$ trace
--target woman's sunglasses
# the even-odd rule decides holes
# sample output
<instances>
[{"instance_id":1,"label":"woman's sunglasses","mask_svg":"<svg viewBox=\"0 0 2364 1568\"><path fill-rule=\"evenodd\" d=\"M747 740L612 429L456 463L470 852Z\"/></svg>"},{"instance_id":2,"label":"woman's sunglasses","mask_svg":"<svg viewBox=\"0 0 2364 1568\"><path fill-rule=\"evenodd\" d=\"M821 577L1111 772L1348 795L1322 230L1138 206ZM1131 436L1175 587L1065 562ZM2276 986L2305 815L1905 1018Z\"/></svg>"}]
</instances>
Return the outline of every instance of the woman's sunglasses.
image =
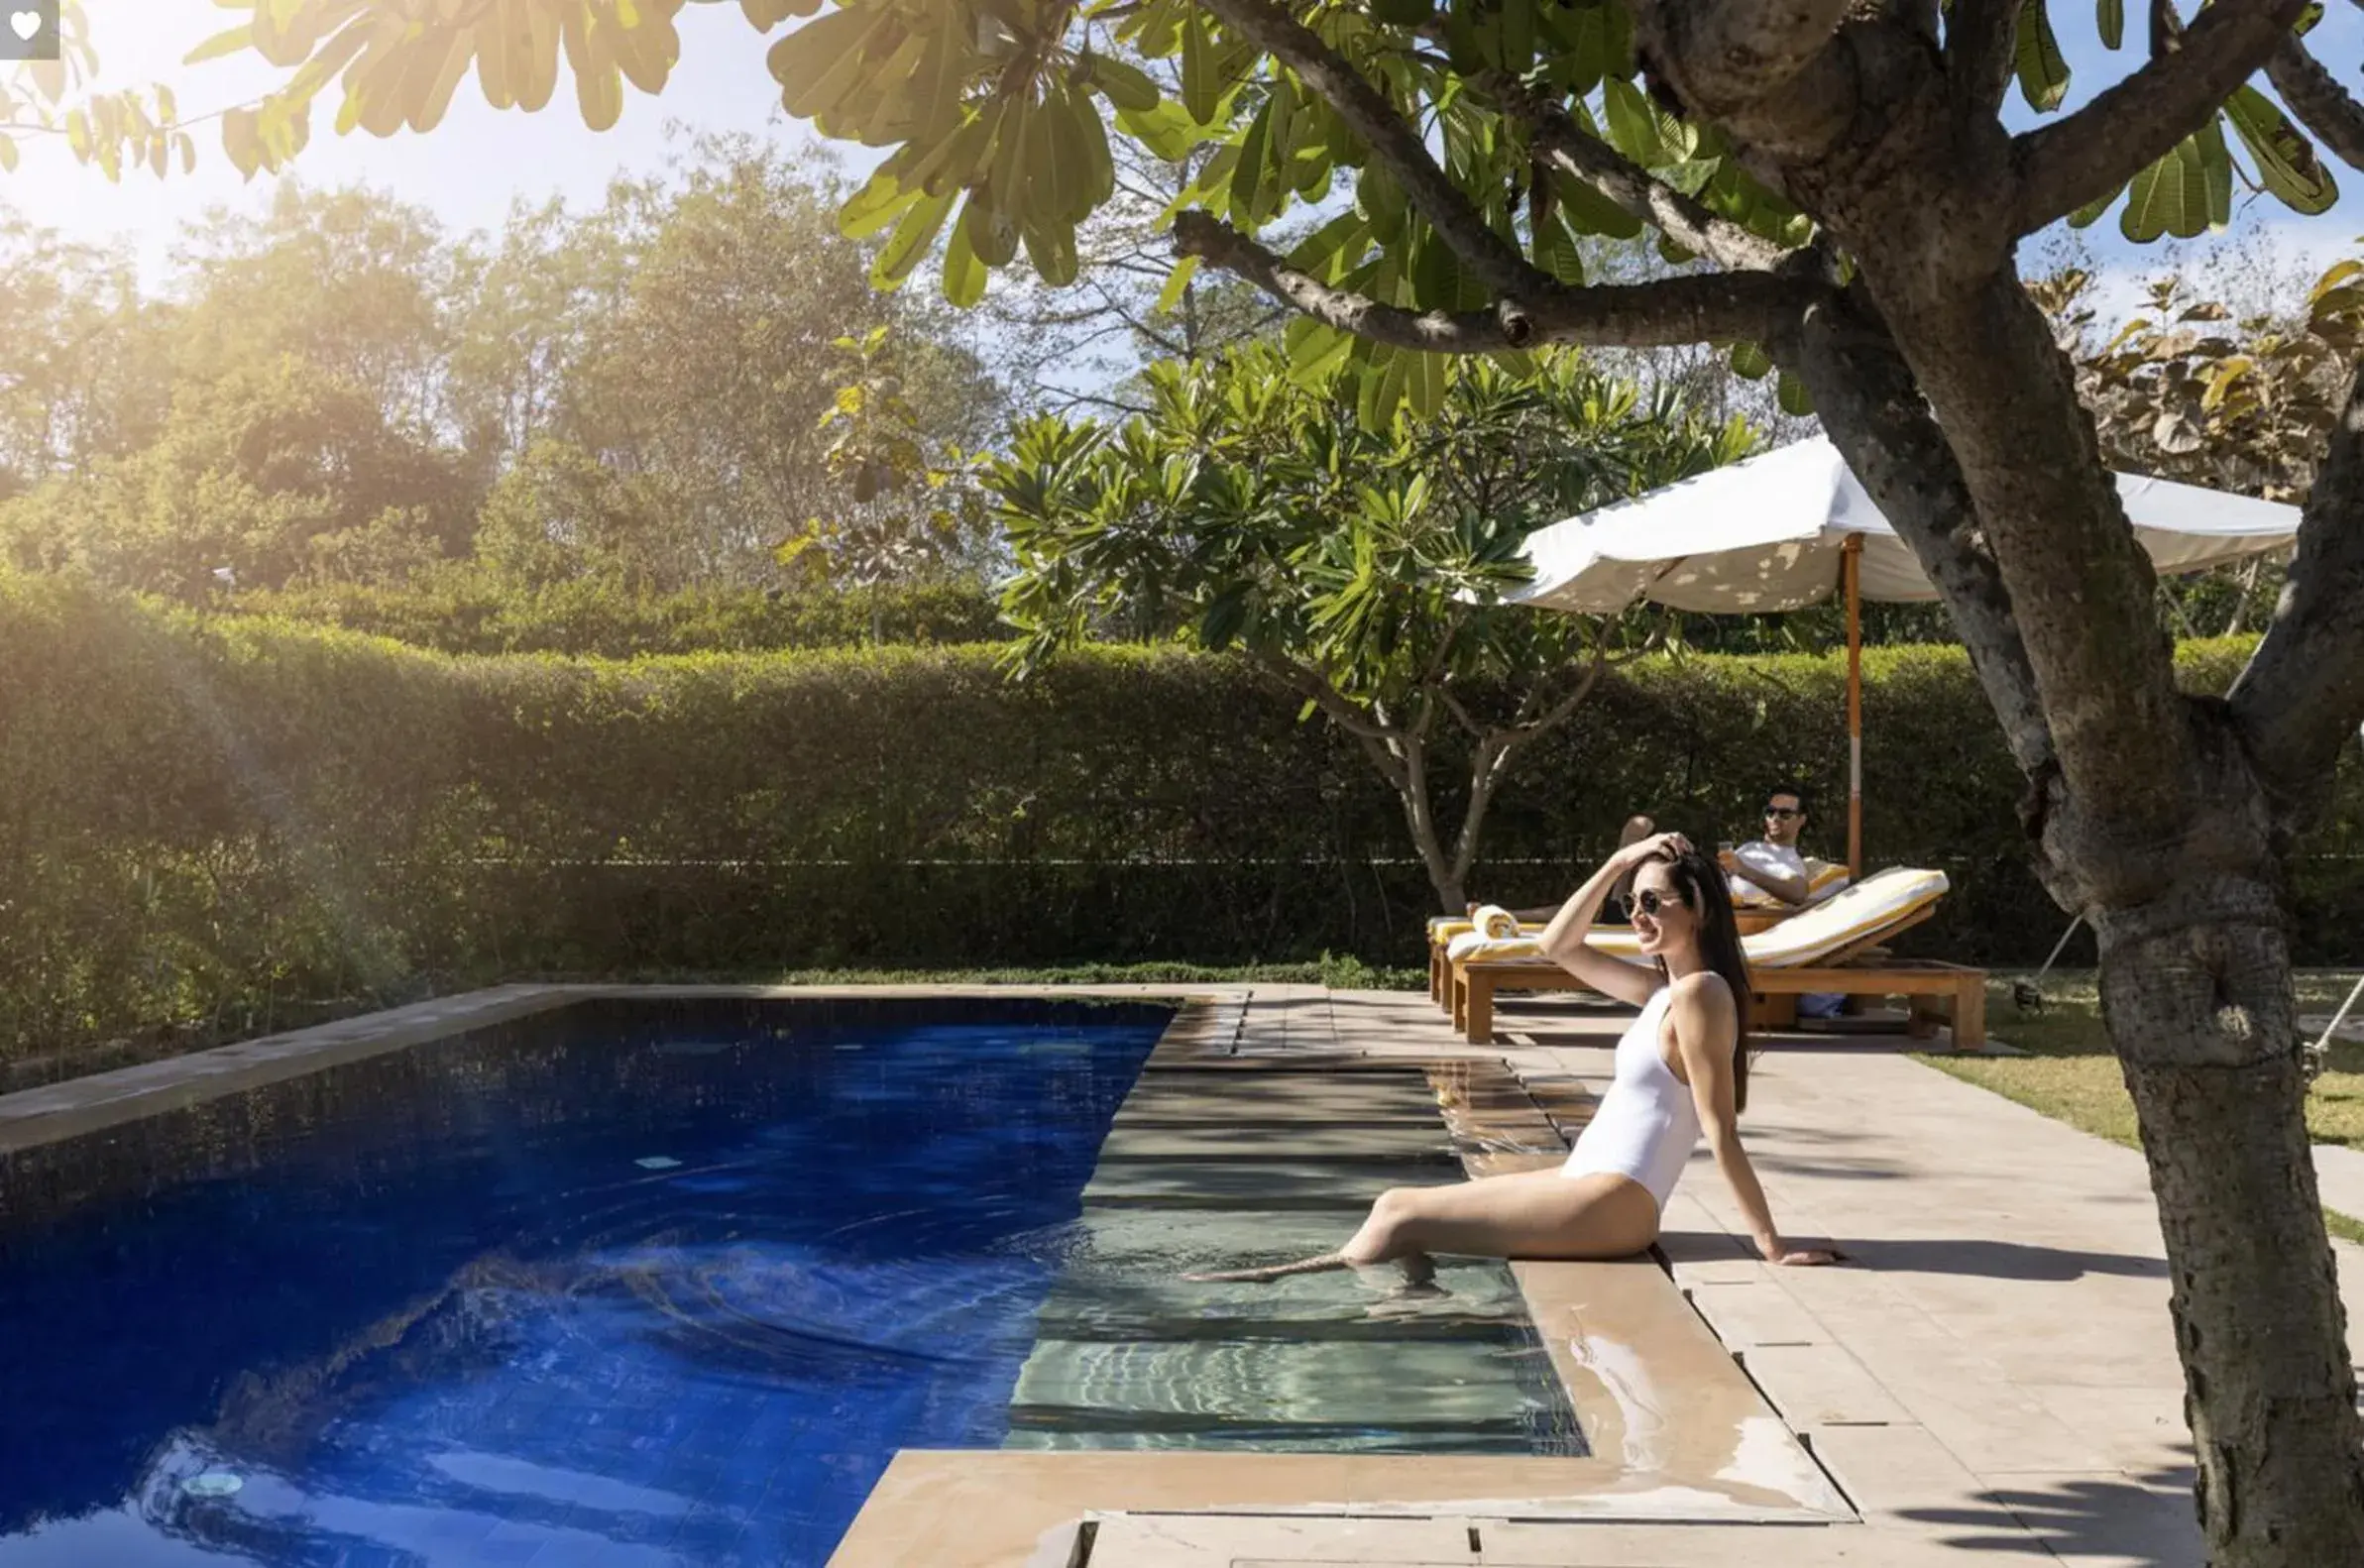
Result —
<instances>
[{"instance_id":1,"label":"woman's sunglasses","mask_svg":"<svg viewBox=\"0 0 2364 1568\"><path fill-rule=\"evenodd\" d=\"M1666 907L1688 907L1684 900L1673 894L1662 894L1655 888L1639 890L1634 897L1635 906L1642 913L1655 917Z\"/></svg>"}]
</instances>

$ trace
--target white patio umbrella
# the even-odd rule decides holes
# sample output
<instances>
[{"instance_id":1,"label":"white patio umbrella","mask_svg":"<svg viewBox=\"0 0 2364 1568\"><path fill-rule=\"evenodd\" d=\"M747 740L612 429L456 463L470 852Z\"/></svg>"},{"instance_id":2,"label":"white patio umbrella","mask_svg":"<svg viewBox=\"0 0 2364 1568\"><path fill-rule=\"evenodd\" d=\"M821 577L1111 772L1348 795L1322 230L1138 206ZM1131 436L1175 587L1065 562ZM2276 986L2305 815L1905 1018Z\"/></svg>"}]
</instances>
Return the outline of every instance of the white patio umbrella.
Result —
<instances>
[{"instance_id":1,"label":"white patio umbrella","mask_svg":"<svg viewBox=\"0 0 2364 1568\"><path fill-rule=\"evenodd\" d=\"M1848 858L1851 876L1861 875L1861 738L1859 603L1932 603L1941 597L1832 444L1818 436L1540 529L1523 547L1536 575L1510 600L1575 613L1616 614L1644 599L1688 613L1748 614L1796 610L1841 593L1848 605L1850 782ZM2137 536L2162 575L2191 573L2291 546L2299 524L2299 508L2168 481L2119 474L2116 484Z\"/></svg>"}]
</instances>

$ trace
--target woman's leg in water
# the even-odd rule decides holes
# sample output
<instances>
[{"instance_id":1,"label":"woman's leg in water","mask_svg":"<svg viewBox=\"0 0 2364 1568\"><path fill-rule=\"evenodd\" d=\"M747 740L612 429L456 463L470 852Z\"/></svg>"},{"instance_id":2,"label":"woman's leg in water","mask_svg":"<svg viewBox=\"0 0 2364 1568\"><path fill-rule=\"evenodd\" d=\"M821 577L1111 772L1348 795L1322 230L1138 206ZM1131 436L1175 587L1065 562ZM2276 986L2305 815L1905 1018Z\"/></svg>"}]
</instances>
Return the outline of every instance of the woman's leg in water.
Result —
<instances>
[{"instance_id":1,"label":"woman's leg in water","mask_svg":"<svg viewBox=\"0 0 2364 1568\"><path fill-rule=\"evenodd\" d=\"M1642 1251L1656 1239L1659 1215L1648 1190L1627 1177L1603 1173L1568 1178L1555 1170L1481 1178L1451 1186L1397 1188L1384 1192L1355 1236L1339 1251L1289 1265L1188 1276L1199 1281L1266 1281L1297 1274L1399 1263L1412 1283L1423 1283L1432 1271L1427 1255L1438 1253L1485 1257L1571 1260L1617 1258Z\"/></svg>"}]
</instances>

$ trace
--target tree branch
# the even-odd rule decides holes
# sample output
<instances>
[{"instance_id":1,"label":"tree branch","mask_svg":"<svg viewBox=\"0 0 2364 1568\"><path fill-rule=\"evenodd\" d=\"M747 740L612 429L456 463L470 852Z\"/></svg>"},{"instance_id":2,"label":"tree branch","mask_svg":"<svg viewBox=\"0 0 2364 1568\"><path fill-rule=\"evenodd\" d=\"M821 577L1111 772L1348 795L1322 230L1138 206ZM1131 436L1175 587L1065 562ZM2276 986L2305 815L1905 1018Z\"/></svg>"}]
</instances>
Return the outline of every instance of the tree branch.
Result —
<instances>
[{"instance_id":1,"label":"tree branch","mask_svg":"<svg viewBox=\"0 0 2364 1568\"><path fill-rule=\"evenodd\" d=\"M2053 747L2033 669L1996 563L1981 542L1975 509L1961 468L1884 327L1850 294L1810 308L1795 332L1774 342L1773 351L1806 385L1826 429L1859 481L1942 594L2017 764L2031 775L2051 759Z\"/></svg>"},{"instance_id":2,"label":"tree branch","mask_svg":"<svg viewBox=\"0 0 2364 1568\"><path fill-rule=\"evenodd\" d=\"M1699 106L1710 110L1762 98L1796 77L1827 47L1850 9L1853 0L1690 0L1678 6L1662 2L1648 7L1671 57L1664 62L1676 67Z\"/></svg>"},{"instance_id":3,"label":"tree branch","mask_svg":"<svg viewBox=\"0 0 2364 1568\"><path fill-rule=\"evenodd\" d=\"M2285 38L2267 60L2267 75L2288 109L2318 141L2349 166L2364 169L2364 109L2331 72L2313 57L2296 35Z\"/></svg>"},{"instance_id":4,"label":"tree branch","mask_svg":"<svg viewBox=\"0 0 2364 1568\"><path fill-rule=\"evenodd\" d=\"M1593 692L1608 664L1606 639L1595 641L1593 658L1585 673L1571 692L1539 717L1513 728L1514 743L1530 740L1566 722Z\"/></svg>"},{"instance_id":5,"label":"tree branch","mask_svg":"<svg viewBox=\"0 0 2364 1568\"><path fill-rule=\"evenodd\" d=\"M1176 254L1195 256L1262 288L1285 303L1331 326L1382 343L1417 351L1471 353L1557 343L1633 348L1762 338L1809 296L1799 283L1767 274L1687 274L1640 284L1571 287L1551 281L1524 299L1490 310L1416 312L1334 287L1289 266L1280 256L1207 213L1187 210L1175 218Z\"/></svg>"},{"instance_id":6,"label":"tree branch","mask_svg":"<svg viewBox=\"0 0 2364 1568\"><path fill-rule=\"evenodd\" d=\"M1410 204L1448 244L1471 275L1504 299L1515 299L1551 280L1522 257L1515 244L1496 231L1430 153L1418 129L1352 63L1272 0L1205 0L1205 6L1291 69L1329 104L1395 177Z\"/></svg>"},{"instance_id":7,"label":"tree branch","mask_svg":"<svg viewBox=\"0 0 2364 1568\"><path fill-rule=\"evenodd\" d=\"M1471 737L1483 743L1487 738L1490 731L1469 713L1467 709L1449 689L1439 688L1439 695L1445 706L1454 719Z\"/></svg>"},{"instance_id":8,"label":"tree branch","mask_svg":"<svg viewBox=\"0 0 2364 1568\"><path fill-rule=\"evenodd\" d=\"M1656 227L1686 249L1736 271L1768 271L1780 264L1787 252L1659 180L1600 139L1587 134L1563 108L1540 97L1516 78L1498 73L1485 83L1528 129L1532 145L1553 166L1594 188L1632 216Z\"/></svg>"},{"instance_id":9,"label":"tree branch","mask_svg":"<svg viewBox=\"0 0 2364 1568\"><path fill-rule=\"evenodd\" d=\"M2206 7L2175 44L2074 114L2013 140L2013 158L2020 178L2015 232L2029 234L2101 197L2162 157L2215 113L2231 92L2261 67L2289 34L2306 0L2220 0Z\"/></svg>"},{"instance_id":10,"label":"tree branch","mask_svg":"<svg viewBox=\"0 0 2364 1568\"><path fill-rule=\"evenodd\" d=\"M1956 0L1945 36L1945 65L1956 98L1982 114L1992 114L1999 108L2013 75L2018 18L2024 0Z\"/></svg>"},{"instance_id":11,"label":"tree branch","mask_svg":"<svg viewBox=\"0 0 2364 1568\"><path fill-rule=\"evenodd\" d=\"M2364 373L2352 379L2345 406L2308 500L2286 584L2265 636L2227 697L2236 718L2244 727L2255 765L2284 823L2301 831L2319 814L2327 797L2338 749L2364 721Z\"/></svg>"},{"instance_id":12,"label":"tree branch","mask_svg":"<svg viewBox=\"0 0 2364 1568\"><path fill-rule=\"evenodd\" d=\"M1255 662L1284 684L1317 704L1328 718L1359 738L1383 743L1391 736L1389 728L1363 717L1343 695L1316 671L1270 653L1256 652L1251 655Z\"/></svg>"}]
</instances>

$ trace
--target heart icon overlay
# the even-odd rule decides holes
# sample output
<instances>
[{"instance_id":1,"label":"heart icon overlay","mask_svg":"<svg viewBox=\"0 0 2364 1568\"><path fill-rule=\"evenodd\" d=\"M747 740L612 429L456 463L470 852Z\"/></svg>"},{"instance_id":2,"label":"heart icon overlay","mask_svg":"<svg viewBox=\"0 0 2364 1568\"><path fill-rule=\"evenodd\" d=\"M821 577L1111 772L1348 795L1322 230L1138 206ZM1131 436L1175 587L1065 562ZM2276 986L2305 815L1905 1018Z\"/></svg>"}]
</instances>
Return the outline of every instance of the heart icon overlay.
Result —
<instances>
[{"instance_id":1,"label":"heart icon overlay","mask_svg":"<svg viewBox=\"0 0 2364 1568\"><path fill-rule=\"evenodd\" d=\"M6 26L0 28L0 60L53 60L58 57L58 32L56 0L0 0L0 18L5 18Z\"/></svg>"}]
</instances>

